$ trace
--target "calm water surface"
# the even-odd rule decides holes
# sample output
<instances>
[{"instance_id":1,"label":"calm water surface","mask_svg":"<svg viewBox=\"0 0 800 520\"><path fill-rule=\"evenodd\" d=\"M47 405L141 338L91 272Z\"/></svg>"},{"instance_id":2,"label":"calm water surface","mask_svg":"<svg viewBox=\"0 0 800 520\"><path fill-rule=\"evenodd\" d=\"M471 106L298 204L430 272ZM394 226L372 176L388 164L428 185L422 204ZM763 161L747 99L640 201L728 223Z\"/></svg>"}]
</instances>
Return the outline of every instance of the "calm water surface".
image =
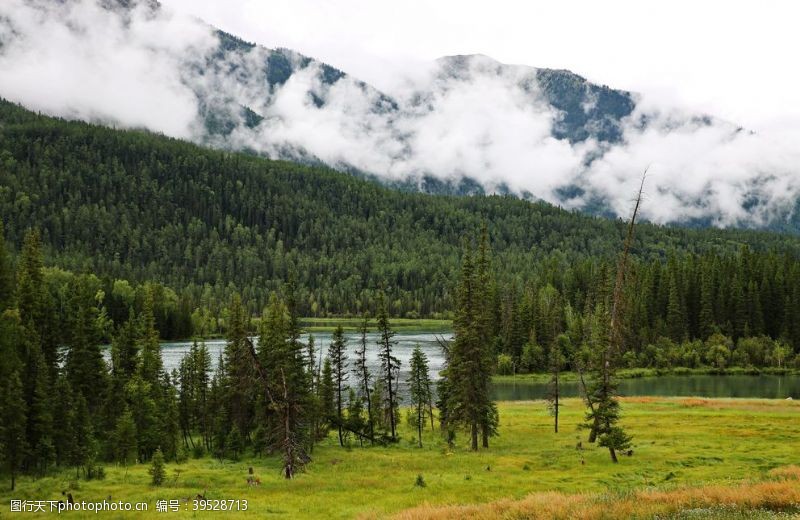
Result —
<instances>
[{"instance_id":1,"label":"calm water surface","mask_svg":"<svg viewBox=\"0 0 800 520\"><path fill-rule=\"evenodd\" d=\"M625 396L687 396L753 398L800 399L800 376L787 376L765 375L756 376L740 375L668 375L662 376L620 380L619 393ZM401 382L406 379L411 353L415 345L419 344L428 357L431 376L436 379L443 363L443 358L436 339L443 334L426 332L397 333L394 355L401 360ZM542 399L546 392L546 384L520 380L516 382L494 383L493 396L499 400L521 400ZM162 344L162 355L166 370L177 369L181 358L189 351L192 342L168 342ZM368 337L368 363L374 374L379 370L377 333L369 333ZM318 352L326 353L331 340L331 333L313 333ZM224 340L213 340L205 342L215 364L225 344ZM352 364L360 338L357 333L348 333L348 355ZM578 382L562 383L562 395L567 396L578 396ZM446 332L445 339L451 339L452 335Z\"/></svg>"}]
</instances>

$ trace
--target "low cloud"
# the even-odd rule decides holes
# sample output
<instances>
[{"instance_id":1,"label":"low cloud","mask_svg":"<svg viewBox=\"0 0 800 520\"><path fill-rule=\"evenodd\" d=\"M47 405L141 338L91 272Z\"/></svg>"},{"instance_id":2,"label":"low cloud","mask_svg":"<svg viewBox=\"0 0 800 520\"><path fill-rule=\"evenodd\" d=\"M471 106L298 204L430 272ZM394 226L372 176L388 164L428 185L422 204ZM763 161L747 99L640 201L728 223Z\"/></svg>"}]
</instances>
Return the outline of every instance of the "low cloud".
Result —
<instances>
[{"instance_id":1,"label":"low cloud","mask_svg":"<svg viewBox=\"0 0 800 520\"><path fill-rule=\"evenodd\" d=\"M192 137L197 113L197 100L184 80L192 65L217 44L210 28L193 20L164 12L154 13L147 3L136 4L131 10L110 1L103 3L93 1L3 0L0 10L0 95L22 103L31 108L59 116L102 121L129 127L141 127L183 138Z\"/></svg>"},{"instance_id":2,"label":"low cloud","mask_svg":"<svg viewBox=\"0 0 800 520\"><path fill-rule=\"evenodd\" d=\"M330 69L291 52L274 53L261 47L236 46L222 50L214 30L201 21L139 3L130 8L108 0L100 4L95 0L5 0L0 8L0 95L55 115L148 129L218 147L253 150L268 156L319 160L338 168L365 172L392 180L419 179L426 175L446 180L470 177L489 190L506 189L572 208L604 206L617 215L627 215L642 171L649 166L644 217L659 223L705 220L719 226L745 225L760 226L790 214L800 193L800 150L790 128L778 134L756 134L726 122L686 112L666 99L638 95L634 112L621 121L622 140L612 143L590 138L575 142L553 137L553 129L565 115L548 104L532 67L503 65L483 56L440 60L396 82L390 98L349 75L331 82ZM271 59L292 70L285 82L267 83ZM231 124L228 132L209 132L208 113ZM257 125L248 124L245 106L263 118ZM588 94L580 106L590 112L599 100Z\"/></svg>"}]
</instances>

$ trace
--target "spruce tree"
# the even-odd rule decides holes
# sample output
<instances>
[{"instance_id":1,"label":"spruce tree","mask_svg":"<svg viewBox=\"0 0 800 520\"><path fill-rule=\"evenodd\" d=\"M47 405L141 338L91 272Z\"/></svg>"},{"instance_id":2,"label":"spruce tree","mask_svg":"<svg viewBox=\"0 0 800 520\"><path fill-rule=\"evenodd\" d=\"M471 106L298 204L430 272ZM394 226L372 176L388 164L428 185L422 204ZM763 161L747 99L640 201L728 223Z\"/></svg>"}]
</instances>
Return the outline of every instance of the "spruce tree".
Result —
<instances>
[{"instance_id":1,"label":"spruce tree","mask_svg":"<svg viewBox=\"0 0 800 520\"><path fill-rule=\"evenodd\" d=\"M229 309L229 322L227 328L227 341L224 352L225 358L226 377L223 383L227 391L226 402L227 415L238 428L243 435L247 436L250 430L255 413L253 406L256 398L255 373L249 351L249 339L248 335L249 321L246 311L238 294L232 297Z\"/></svg>"},{"instance_id":2,"label":"spruce tree","mask_svg":"<svg viewBox=\"0 0 800 520\"><path fill-rule=\"evenodd\" d=\"M469 432L471 450L477 450L479 435L484 447L488 447L488 437L497 434L499 419L496 404L490 399L490 382L493 353L491 349L490 334L491 315L485 302L490 278L488 258L488 239L484 233L476 259L468 244L465 249L457 292L456 315L454 322L454 339L449 355L447 371L448 385L447 421L451 427L461 426Z\"/></svg>"},{"instance_id":3,"label":"spruce tree","mask_svg":"<svg viewBox=\"0 0 800 520\"><path fill-rule=\"evenodd\" d=\"M323 419L321 423L324 427L318 436L321 438L327 435L329 427L336 415L335 406L335 389L332 366L330 358L326 356L324 360L319 387L320 413Z\"/></svg>"},{"instance_id":4,"label":"spruce tree","mask_svg":"<svg viewBox=\"0 0 800 520\"><path fill-rule=\"evenodd\" d=\"M364 430L366 425L363 415L363 402L360 396L356 393L354 389L350 388L348 392L347 417L346 419L348 431L358 436L359 442L363 447Z\"/></svg>"},{"instance_id":5,"label":"spruce tree","mask_svg":"<svg viewBox=\"0 0 800 520\"><path fill-rule=\"evenodd\" d=\"M349 379L348 367L347 366L348 361L346 351L346 340L342 326L338 325L333 334L328 356L330 360L333 377L335 396L335 417L340 445L344 446L343 430L344 426L343 413L345 406L344 395L349 389L347 383Z\"/></svg>"},{"instance_id":6,"label":"spruce tree","mask_svg":"<svg viewBox=\"0 0 800 520\"><path fill-rule=\"evenodd\" d=\"M560 399L561 395L560 388L560 373L563 368L566 358L566 354L571 350L569 337L565 334L559 334L555 339L550 349L548 359L548 366L550 374L547 397L548 409L554 418L554 432L558 434L559 415L561 404Z\"/></svg>"},{"instance_id":7,"label":"spruce tree","mask_svg":"<svg viewBox=\"0 0 800 520\"><path fill-rule=\"evenodd\" d=\"M148 471L151 477L151 484L154 486L161 486L164 482L166 478L166 474L164 456L160 448L155 450L152 460L151 465Z\"/></svg>"},{"instance_id":8,"label":"spruce tree","mask_svg":"<svg viewBox=\"0 0 800 520\"><path fill-rule=\"evenodd\" d=\"M2 455L0 459L11 480L11 490L15 490L16 478L22 467L24 456L28 448L26 440L26 405L21 382L17 372L13 372L6 380L0 396L0 411L2 418L0 425Z\"/></svg>"},{"instance_id":9,"label":"spruce tree","mask_svg":"<svg viewBox=\"0 0 800 520\"><path fill-rule=\"evenodd\" d=\"M422 432L425 426L426 420L431 410L430 405L432 398L431 382L428 369L428 362L427 357L418 344L416 345L412 353L410 361L410 371L407 382L408 383L412 417L415 419L412 422L417 430L419 447L422 447Z\"/></svg>"},{"instance_id":10,"label":"spruce tree","mask_svg":"<svg viewBox=\"0 0 800 520\"><path fill-rule=\"evenodd\" d=\"M356 358L354 364L354 373L357 379L358 394L362 402L366 404L366 411L367 419L366 423L367 431L371 442L374 442L375 429L371 390L372 378L367 362L366 354L367 350L368 318L365 314L359 328L360 338L360 342L355 352Z\"/></svg>"},{"instance_id":11,"label":"spruce tree","mask_svg":"<svg viewBox=\"0 0 800 520\"><path fill-rule=\"evenodd\" d=\"M3 221L0 218L0 313L13 306L14 302L14 294L15 290L14 273L12 262L6 246Z\"/></svg>"},{"instance_id":12,"label":"spruce tree","mask_svg":"<svg viewBox=\"0 0 800 520\"><path fill-rule=\"evenodd\" d=\"M252 357L264 392L265 403L274 415L272 432L273 448L282 453L284 477L288 479L293 478L310 460L309 455L314 438L311 430L313 422L311 416L312 408L306 359L306 347L299 340L301 334L293 284L286 287L288 305L273 294L261 324L257 354Z\"/></svg>"},{"instance_id":13,"label":"spruce tree","mask_svg":"<svg viewBox=\"0 0 800 520\"><path fill-rule=\"evenodd\" d=\"M125 407L122 411L117 421L112 435L113 445L114 459L118 462L126 466L135 461L138 454L138 447L136 433L136 425L130 411Z\"/></svg>"},{"instance_id":14,"label":"spruce tree","mask_svg":"<svg viewBox=\"0 0 800 520\"><path fill-rule=\"evenodd\" d=\"M76 448L75 443L75 403L72 390L65 375L60 375L56 383L55 390L53 433L53 437L57 466L65 465L71 462L71 458Z\"/></svg>"},{"instance_id":15,"label":"spruce tree","mask_svg":"<svg viewBox=\"0 0 800 520\"><path fill-rule=\"evenodd\" d=\"M96 446L91 417L85 397L80 393L76 393L76 407L74 429L75 441L71 459L71 463L76 469L77 476L82 468L85 475L88 475L88 470L91 466L95 458L96 452Z\"/></svg>"},{"instance_id":16,"label":"spruce tree","mask_svg":"<svg viewBox=\"0 0 800 520\"><path fill-rule=\"evenodd\" d=\"M383 405L389 428L389 434L392 441L397 441L397 420L399 412L399 403L396 380L401 364L400 360L394 356L393 349L396 342L393 338L395 334L391 327L389 320L385 296L382 291L379 295L377 321L377 328L379 335L379 357L381 364L382 378L386 389L386 393Z\"/></svg>"}]
</instances>

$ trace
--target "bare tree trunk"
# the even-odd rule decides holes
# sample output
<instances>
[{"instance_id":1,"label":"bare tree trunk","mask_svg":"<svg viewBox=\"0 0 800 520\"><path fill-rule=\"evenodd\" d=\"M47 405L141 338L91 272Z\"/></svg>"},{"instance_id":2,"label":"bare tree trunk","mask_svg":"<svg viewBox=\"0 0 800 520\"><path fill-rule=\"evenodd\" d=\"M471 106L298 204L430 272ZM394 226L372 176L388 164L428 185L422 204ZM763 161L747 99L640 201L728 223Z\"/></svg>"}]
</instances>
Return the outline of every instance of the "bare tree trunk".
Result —
<instances>
[{"instance_id":1,"label":"bare tree trunk","mask_svg":"<svg viewBox=\"0 0 800 520\"><path fill-rule=\"evenodd\" d=\"M555 433L558 433L559 404L559 386L558 373L556 370L555 376L554 399L554 429Z\"/></svg>"},{"instance_id":2,"label":"bare tree trunk","mask_svg":"<svg viewBox=\"0 0 800 520\"><path fill-rule=\"evenodd\" d=\"M588 442L593 443L596 441L598 429L599 429L599 422L596 416L594 404L588 392L588 389L584 378L583 371L579 363L577 365L579 377L587 405L595 418L590 431Z\"/></svg>"}]
</instances>

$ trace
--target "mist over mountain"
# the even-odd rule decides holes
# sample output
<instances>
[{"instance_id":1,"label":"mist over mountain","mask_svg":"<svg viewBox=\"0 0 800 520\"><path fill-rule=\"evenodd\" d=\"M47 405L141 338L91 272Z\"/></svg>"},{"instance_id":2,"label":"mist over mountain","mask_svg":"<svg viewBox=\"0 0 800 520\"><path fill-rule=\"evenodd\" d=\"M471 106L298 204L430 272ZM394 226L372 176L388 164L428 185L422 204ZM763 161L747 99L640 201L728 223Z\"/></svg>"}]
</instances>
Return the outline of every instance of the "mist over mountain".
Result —
<instances>
[{"instance_id":1,"label":"mist over mountain","mask_svg":"<svg viewBox=\"0 0 800 520\"><path fill-rule=\"evenodd\" d=\"M45 113L117 126L143 128L218 148L249 151L270 157L328 165L342 171L373 177L402 189L457 193L506 192L595 213L625 216L642 172L649 166L644 216L653 222L724 226L763 227L796 232L800 228L796 205L800 192L800 150L788 135L759 135L708 114L694 113L655 98L597 85L570 71L503 64L483 55L447 56L397 81L397 88L385 93L337 69L289 49L268 49L239 39L194 19L172 13L153 1L115 0L6 0L0 7L0 95Z\"/></svg>"}]
</instances>

